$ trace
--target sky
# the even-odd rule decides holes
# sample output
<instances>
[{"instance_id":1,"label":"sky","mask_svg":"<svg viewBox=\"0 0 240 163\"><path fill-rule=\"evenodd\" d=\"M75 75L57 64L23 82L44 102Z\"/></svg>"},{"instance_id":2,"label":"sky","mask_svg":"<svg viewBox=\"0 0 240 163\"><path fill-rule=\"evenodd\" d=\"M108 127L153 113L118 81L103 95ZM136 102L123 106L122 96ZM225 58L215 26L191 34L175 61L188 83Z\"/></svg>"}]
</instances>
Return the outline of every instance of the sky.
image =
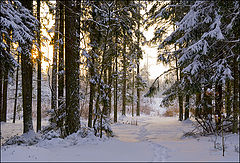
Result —
<instances>
[{"instance_id":1,"label":"sky","mask_svg":"<svg viewBox=\"0 0 240 163\"><path fill-rule=\"evenodd\" d=\"M149 79L154 79L160 75L169 68L165 66L161 63L157 62L157 55L158 57L157 51L157 47L150 47L146 45L142 47L142 48L144 52L143 56L143 60L140 61L140 66L141 68L145 66L143 65L148 65L149 76ZM150 27L149 30L145 31L143 31L143 33L147 40L148 42L154 35L154 27ZM148 61L148 64L147 63Z\"/></svg>"}]
</instances>

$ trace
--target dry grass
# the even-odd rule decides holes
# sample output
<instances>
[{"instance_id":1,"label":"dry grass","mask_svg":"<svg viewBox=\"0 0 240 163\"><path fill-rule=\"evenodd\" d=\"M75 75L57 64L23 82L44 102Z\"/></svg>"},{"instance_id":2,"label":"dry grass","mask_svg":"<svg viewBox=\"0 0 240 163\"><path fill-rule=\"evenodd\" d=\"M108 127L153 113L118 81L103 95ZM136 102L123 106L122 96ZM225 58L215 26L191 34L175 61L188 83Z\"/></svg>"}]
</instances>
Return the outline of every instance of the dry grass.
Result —
<instances>
[{"instance_id":1,"label":"dry grass","mask_svg":"<svg viewBox=\"0 0 240 163\"><path fill-rule=\"evenodd\" d=\"M80 116L85 119L88 119L89 110L88 105L86 105L82 107L80 111Z\"/></svg>"},{"instance_id":2,"label":"dry grass","mask_svg":"<svg viewBox=\"0 0 240 163\"><path fill-rule=\"evenodd\" d=\"M152 108L148 106L141 106L140 110L142 114L143 113L147 115L150 115L150 113L152 110Z\"/></svg>"},{"instance_id":3,"label":"dry grass","mask_svg":"<svg viewBox=\"0 0 240 163\"><path fill-rule=\"evenodd\" d=\"M163 115L163 116L167 117L171 117L175 116L179 113L179 109L176 107L169 107Z\"/></svg>"},{"instance_id":4,"label":"dry grass","mask_svg":"<svg viewBox=\"0 0 240 163\"><path fill-rule=\"evenodd\" d=\"M195 108L190 108L190 111L191 115L195 115Z\"/></svg>"}]
</instances>

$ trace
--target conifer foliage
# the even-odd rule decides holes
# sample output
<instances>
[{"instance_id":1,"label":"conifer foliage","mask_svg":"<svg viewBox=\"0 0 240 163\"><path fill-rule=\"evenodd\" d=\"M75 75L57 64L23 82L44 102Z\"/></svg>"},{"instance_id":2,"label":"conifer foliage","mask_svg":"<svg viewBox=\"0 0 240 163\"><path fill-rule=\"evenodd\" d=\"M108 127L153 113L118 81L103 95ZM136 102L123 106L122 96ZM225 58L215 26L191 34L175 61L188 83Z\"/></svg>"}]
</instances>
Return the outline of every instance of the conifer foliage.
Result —
<instances>
[{"instance_id":1,"label":"conifer foliage","mask_svg":"<svg viewBox=\"0 0 240 163\"><path fill-rule=\"evenodd\" d=\"M231 113L232 132L237 133L239 122L237 117L239 114L238 98L239 94L238 88L239 78L238 72L239 66L239 31L239 2L235 1L198 1L189 3L188 1L179 3L174 1L162 6L160 10L155 10L157 4L159 5L157 1L153 6L149 13L149 17L151 21L148 22L149 27L154 21L158 20L162 22L172 22L171 18L176 18L175 14L182 11L180 9L187 5L188 9L178 20L174 22L174 30L167 37L163 37L164 33L166 33L167 25L155 31L155 36L151 41L151 43L159 45L159 60L165 63L171 64L175 59L176 68L181 71L177 73L177 80L164 94L166 95L163 101L164 104L168 104L180 94L186 96L186 103L185 112L189 111L189 96L196 98L195 117L202 116L206 119L213 120L212 116L217 116L216 127L220 127L220 123L224 120L225 115L223 114L228 107L228 118ZM227 93L227 105L223 103L223 95ZM234 86L233 91L229 91L229 82L231 81ZM151 95L155 87L154 82L151 88L147 95ZM230 106L229 96L233 96L232 107L231 109ZM225 86L227 82L228 84L227 89ZM186 112L185 116L190 116Z\"/></svg>"}]
</instances>

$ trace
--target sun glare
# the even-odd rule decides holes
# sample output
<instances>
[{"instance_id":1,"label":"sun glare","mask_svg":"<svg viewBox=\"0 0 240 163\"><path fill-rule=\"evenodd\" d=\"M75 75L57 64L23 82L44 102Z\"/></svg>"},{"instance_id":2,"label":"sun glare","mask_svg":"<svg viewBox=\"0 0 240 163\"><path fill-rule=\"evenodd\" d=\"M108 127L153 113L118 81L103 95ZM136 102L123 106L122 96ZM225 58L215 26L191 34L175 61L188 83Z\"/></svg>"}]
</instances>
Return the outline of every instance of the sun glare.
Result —
<instances>
[{"instance_id":1,"label":"sun glare","mask_svg":"<svg viewBox=\"0 0 240 163\"><path fill-rule=\"evenodd\" d=\"M48 30L53 28L54 26L55 21L53 20L55 19L53 15L51 14L50 13L48 5L44 2L42 2L41 7L41 25L42 23L41 30L41 42L42 62L42 70L45 74L46 73L48 69L50 64L52 63L53 49L53 45L51 45L51 39L53 38L54 34L53 32L48 32ZM37 52L33 52L33 58L36 59L37 55L36 56ZM34 1L35 6L36 5L36 1ZM55 3L55 1L50 1L53 3ZM36 49L36 47L33 48Z\"/></svg>"},{"instance_id":2,"label":"sun glare","mask_svg":"<svg viewBox=\"0 0 240 163\"><path fill-rule=\"evenodd\" d=\"M144 45L143 47L142 45L143 52L144 50L143 58L140 62L140 67L143 68L145 64L146 65L149 73L149 79L154 79L160 75L169 68L167 67L169 66L165 66L161 63L157 62L158 55L158 51L156 46L154 47L149 47L148 45ZM150 27L148 31L144 30L143 33L147 40L148 42L152 37L153 39L154 33L154 26L152 27Z\"/></svg>"}]
</instances>

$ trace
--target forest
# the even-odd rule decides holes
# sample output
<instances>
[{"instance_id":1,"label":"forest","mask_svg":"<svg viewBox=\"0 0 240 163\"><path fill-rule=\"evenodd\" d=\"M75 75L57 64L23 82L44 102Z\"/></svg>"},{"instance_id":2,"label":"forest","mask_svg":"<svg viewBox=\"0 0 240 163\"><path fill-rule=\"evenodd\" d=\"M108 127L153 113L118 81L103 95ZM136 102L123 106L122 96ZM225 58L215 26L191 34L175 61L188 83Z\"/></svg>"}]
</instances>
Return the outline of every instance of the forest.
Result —
<instances>
[{"instance_id":1,"label":"forest","mask_svg":"<svg viewBox=\"0 0 240 163\"><path fill-rule=\"evenodd\" d=\"M1 160L6 161L139 161L157 161L204 161L234 161L239 160L240 77L240 1L191 1L173 0L165 1L153 0L149 1L131 0L118 1L111 0L3 0L0 3L0 106L1 135ZM202 146L200 153L206 152L206 158L202 158L195 152L192 156L174 153L174 150L185 150ZM54 157L46 150L57 149L60 145L70 156L61 158L61 151ZM150 48L156 49L156 63L162 65L150 72L149 67L154 66L153 62L149 62L149 56L154 55ZM91 150L84 150L84 146L92 142L97 144L92 154L97 156L91 159ZM203 150L211 146L207 139L214 143L212 151L208 152ZM110 157L104 155L115 150L119 148L117 154ZM79 149L84 156L77 156L73 155ZM128 158L120 157L122 152L132 156ZM75 151L71 152L73 145L80 147ZM103 143L110 140L110 147ZM21 151L27 151L32 154L25 154ZM172 134L175 140L169 140ZM187 141L181 146L180 141ZM29 145L33 150L25 148ZM133 149L129 154L127 149ZM194 144L197 139L199 145ZM147 152L141 151L145 148Z\"/></svg>"}]
</instances>

